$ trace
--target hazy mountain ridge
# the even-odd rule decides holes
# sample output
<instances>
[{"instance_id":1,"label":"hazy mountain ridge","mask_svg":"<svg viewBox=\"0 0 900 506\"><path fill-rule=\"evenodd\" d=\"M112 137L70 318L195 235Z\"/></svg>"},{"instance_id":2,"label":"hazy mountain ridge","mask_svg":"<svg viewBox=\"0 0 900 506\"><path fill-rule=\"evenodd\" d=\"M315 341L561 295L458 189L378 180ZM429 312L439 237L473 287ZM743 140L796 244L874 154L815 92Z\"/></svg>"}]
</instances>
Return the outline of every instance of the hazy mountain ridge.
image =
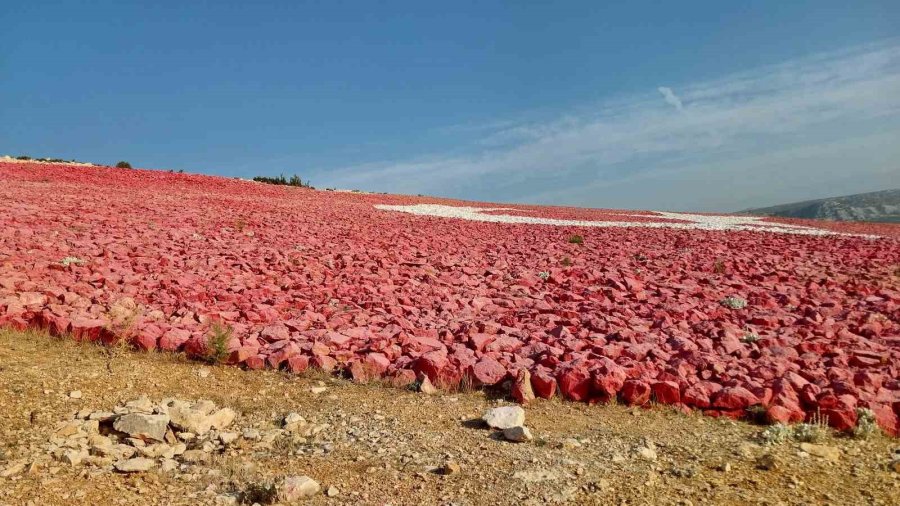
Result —
<instances>
[{"instance_id":1,"label":"hazy mountain ridge","mask_svg":"<svg viewBox=\"0 0 900 506\"><path fill-rule=\"evenodd\" d=\"M900 223L900 189L887 190L836 197L805 201L774 206L741 211L742 214L842 221L859 221Z\"/></svg>"}]
</instances>

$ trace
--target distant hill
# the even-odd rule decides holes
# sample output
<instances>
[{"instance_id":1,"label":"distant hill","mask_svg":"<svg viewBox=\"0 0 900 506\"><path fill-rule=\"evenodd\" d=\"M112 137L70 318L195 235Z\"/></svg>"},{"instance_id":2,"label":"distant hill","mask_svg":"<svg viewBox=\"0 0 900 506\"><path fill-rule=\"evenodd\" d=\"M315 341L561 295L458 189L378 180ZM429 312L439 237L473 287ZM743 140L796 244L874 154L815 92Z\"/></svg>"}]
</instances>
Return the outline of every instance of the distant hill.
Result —
<instances>
[{"instance_id":1,"label":"distant hill","mask_svg":"<svg viewBox=\"0 0 900 506\"><path fill-rule=\"evenodd\" d=\"M842 221L856 221L900 223L900 189L888 190L786 204L769 207L745 210L740 213L763 216L771 216Z\"/></svg>"}]
</instances>

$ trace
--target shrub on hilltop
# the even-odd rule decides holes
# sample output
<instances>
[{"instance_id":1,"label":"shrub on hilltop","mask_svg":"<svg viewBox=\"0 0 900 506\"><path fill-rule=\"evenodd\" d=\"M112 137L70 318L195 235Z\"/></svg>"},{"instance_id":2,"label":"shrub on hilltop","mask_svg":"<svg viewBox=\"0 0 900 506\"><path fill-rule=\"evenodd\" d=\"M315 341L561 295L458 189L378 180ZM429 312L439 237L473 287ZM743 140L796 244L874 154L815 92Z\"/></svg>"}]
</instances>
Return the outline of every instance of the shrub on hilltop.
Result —
<instances>
[{"instance_id":1,"label":"shrub on hilltop","mask_svg":"<svg viewBox=\"0 0 900 506\"><path fill-rule=\"evenodd\" d=\"M258 176L253 178L254 181L268 184L289 186L311 188L310 182L308 181L304 182L299 176L295 175L291 176L290 179L286 179L283 174L277 177L272 177Z\"/></svg>"},{"instance_id":2,"label":"shrub on hilltop","mask_svg":"<svg viewBox=\"0 0 900 506\"><path fill-rule=\"evenodd\" d=\"M117 168L127 169L131 169L132 167L130 163L126 161L120 161L114 166Z\"/></svg>"}]
</instances>

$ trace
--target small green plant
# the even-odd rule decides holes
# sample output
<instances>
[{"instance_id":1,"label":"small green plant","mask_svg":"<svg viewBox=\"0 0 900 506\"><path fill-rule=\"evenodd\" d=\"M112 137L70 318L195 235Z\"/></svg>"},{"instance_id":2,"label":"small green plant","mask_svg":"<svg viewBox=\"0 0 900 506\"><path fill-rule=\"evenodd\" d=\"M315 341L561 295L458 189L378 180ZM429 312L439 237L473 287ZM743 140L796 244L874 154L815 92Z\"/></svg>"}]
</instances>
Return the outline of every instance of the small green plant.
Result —
<instances>
[{"instance_id":1,"label":"small green plant","mask_svg":"<svg viewBox=\"0 0 900 506\"><path fill-rule=\"evenodd\" d=\"M550 278L550 273L547 271L541 271L536 275L540 278L545 281Z\"/></svg>"},{"instance_id":2,"label":"small green plant","mask_svg":"<svg viewBox=\"0 0 900 506\"><path fill-rule=\"evenodd\" d=\"M232 329L218 322L214 322L210 328L206 344L206 361L213 364L218 364L223 362L229 357L228 344L232 336Z\"/></svg>"},{"instance_id":3,"label":"small green plant","mask_svg":"<svg viewBox=\"0 0 900 506\"><path fill-rule=\"evenodd\" d=\"M127 169L131 169L132 167L129 162L125 161L118 161L115 166L116 168Z\"/></svg>"},{"instance_id":4,"label":"small green plant","mask_svg":"<svg viewBox=\"0 0 900 506\"><path fill-rule=\"evenodd\" d=\"M714 264L714 265L713 269L716 274L724 274L725 272L725 264L723 260L719 259L717 259Z\"/></svg>"},{"instance_id":5,"label":"small green plant","mask_svg":"<svg viewBox=\"0 0 900 506\"><path fill-rule=\"evenodd\" d=\"M758 439L764 444L769 445L780 444L792 438L793 434L792 428L786 425L779 423L768 427L759 434Z\"/></svg>"},{"instance_id":6,"label":"small green plant","mask_svg":"<svg viewBox=\"0 0 900 506\"><path fill-rule=\"evenodd\" d=\"M782 443L791 440L799 442L814 443L821 441L828 433L828 429L827 418L817 413L812 416L808 422L789 426L779 423L768 427L759 434L757 438L764 444L770 445Z\"/></svg>"},{"instance_id":7,"label":"small green plant","mask_svg":"<svg viewBox=\"0 0 900 506\"><path fill-rule=\"evenodd\" d=\"M757 342L760 338L760 336L754 333L751 332L747 334L740 340L745 343L750 344Z\"/></svg>"},{"instance_id":8,"label":"small green plant","mask_svg":"<svg viewBox=\"0 0 900 506\"><path fill-rule=\"evenodd\" d=\"M731 309L739 310L745 308L747 305L747 301L741 297L733 296L728 296L721 300L720 304Z\"/></svg>"},{"instance_id":9,"label":"small green plant","mask_svg":"<svg viewBox=\"0 0 900 506\"><path fill-rule=\"evenodd\" d=\"M68 256L63 258L60 262L63 266L67 267L71 265L81 265L85 264L85 261L77 257L72 256Z\"/></svg>"},{"instance_id":10,"label":"small green plant","mask_svg":"<svg viewBox=\"0 0 900 506\"><path fill-rule=\"evenodd\" d=\"M566 256L561 260L560 264L565 267L569 267L573 265L573 262L570 257Z\"/></svg>"},{"instance_id":11,"label":"small green plant","mask_svg":"<svg viewBox=\"0 0 900 506\"><path fill-rule=\"evenodd\" d=\"M584 243L584 238L580 235L573 235L569 237L568 242L571 244L578 244L580 245Z\"/></svg>"},{"instance_id":12,"label":"small green plant","mask_svg":"<svg viewBox=\"0 0 900 506\"><path fill-rule=\"evenodd\" d=\"M857 425L853 431L853 436L858 439L867 439L880 431L879 427L878 427L874 412L870 409L864 408L857 408Z\"/></svg>"},{"instance_id":13,"label":"small green plant","mask_svg":"<svg viewBox=\"0 0 900 506\"><path fill-rule=\"evenodd\" d=\"M16 157L17 160L24 160L26 161L31 159L32 158L26 155L21 155Z\"/></svg>"},{"instance_id":14,"label":"small green plant","mask_svg":"<svg viewBox=\"0 0 900 506\"><path fill-rule=\"evenodd\" d=\"M820 441L824 438L826 431L820 423L800 423L793 427L793 439L799 442L814 443Z\"/></svg>"}]
</instances>

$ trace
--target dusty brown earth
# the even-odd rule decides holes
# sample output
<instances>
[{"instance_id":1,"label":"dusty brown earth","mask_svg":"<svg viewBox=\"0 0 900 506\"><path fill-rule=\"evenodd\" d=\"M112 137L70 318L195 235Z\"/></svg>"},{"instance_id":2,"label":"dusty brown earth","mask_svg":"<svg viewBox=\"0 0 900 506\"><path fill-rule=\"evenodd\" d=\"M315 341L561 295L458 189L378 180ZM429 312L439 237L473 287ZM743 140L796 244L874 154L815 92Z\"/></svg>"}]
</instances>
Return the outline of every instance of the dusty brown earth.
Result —
<instances>
[{"instance_id":1,"label":"dusty brown earth","mask_svg":"<svg viewBox=\"0 0 900 506\"><path fill-rule=\"evenodd\" d=\"M487 408L509 403L484 392L459 392L430 395L372 384L364 385L314 375L296 376L276 371L247 371L225 366L209 366L167 354L147 354L50 338L43 334L0 331L0 472L0 505L94 504L235 504L267 501L266 485L276 485L287 475L307 475L320 483L322 491L304 502L315 504L623 504L896 504L900 493L900 475L894 467L900 448L898 441L879 435L863 440L830 434L816 444L835 454L831 460L804 452L796 441L765 445L755 439L764 427L679 413L662 407L646 409L540 400L526 407L526 422L536 440L523 443L507 442L477 421ZM303 441L284 437L267 444L242 438L212 455L209 463L183 464L176 470L121 474L107 467L67 464L48 454L47 442L60 423L85 410L105 411L143 395L157 401L163 398L208 399L237 411L236 431L248 428L277 432L286 413L295 412L323 430ZM458 463L459 471L445 476L439 470L450 462ZM766 470L759 467L767 459L775 463Z\"/></svg>"}]
</instances>

